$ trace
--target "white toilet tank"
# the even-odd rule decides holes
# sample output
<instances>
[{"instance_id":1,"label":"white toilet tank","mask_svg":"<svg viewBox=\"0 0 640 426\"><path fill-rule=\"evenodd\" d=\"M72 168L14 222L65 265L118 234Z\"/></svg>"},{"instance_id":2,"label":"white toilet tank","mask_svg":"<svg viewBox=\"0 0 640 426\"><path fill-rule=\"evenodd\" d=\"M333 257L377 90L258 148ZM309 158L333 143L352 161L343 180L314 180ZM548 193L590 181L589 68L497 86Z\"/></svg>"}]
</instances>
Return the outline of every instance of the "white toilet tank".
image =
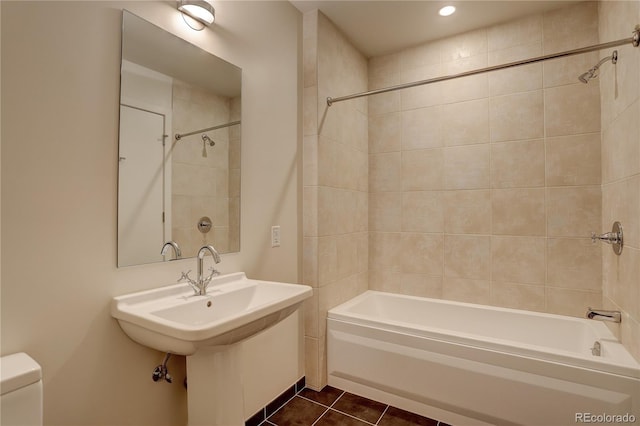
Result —
<instances>
[{"instance_id":1,"label":"white toilet tank","mask_svg":"<svg viewBox=\"0 0 640 426\"><path fill-rule=\"evenodd\" d=\"M39 364L25 353L18 353L0 357L0 388L1 392L0 401L0 426L41 426L43 422L43 398L42 371Z\"/></svg>"}]
</instances>

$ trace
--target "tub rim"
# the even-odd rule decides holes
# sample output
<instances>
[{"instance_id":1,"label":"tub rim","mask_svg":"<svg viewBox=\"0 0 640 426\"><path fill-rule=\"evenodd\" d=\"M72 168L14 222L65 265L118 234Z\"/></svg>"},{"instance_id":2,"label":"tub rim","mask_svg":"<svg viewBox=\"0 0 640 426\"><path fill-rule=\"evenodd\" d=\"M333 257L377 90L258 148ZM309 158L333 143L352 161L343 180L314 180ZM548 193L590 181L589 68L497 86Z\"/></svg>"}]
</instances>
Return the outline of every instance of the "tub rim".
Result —
<instances>
[{"instance_id":1,"label":"tub rim","mask_svg":"<svg viewBox=\"0 0 640 426\"><path fill-rule=\"evenodd\" d=\"M634 359L603 323L593 323L589 320L575 317L509 308L416 296L371 290L367 290L353 298L327 311L327 320L332 320L356 324L367 327L457 344L519 356L529 357L546 361L559 363L575 367L590 369L637 379L640 379L640 364ZM420 300L434 303L486 310L493 310L537 317L543 317L575 322L586 325L594 331L597 336L597 340L617 352L624 352L624 359L613 359L605 357L589 356L581 353L491 337L480 338L474 334L448 330L400 321L388 320L383 321L366 315L351 312L350 308L373 295Z\"/></svg>"}]
</instances>

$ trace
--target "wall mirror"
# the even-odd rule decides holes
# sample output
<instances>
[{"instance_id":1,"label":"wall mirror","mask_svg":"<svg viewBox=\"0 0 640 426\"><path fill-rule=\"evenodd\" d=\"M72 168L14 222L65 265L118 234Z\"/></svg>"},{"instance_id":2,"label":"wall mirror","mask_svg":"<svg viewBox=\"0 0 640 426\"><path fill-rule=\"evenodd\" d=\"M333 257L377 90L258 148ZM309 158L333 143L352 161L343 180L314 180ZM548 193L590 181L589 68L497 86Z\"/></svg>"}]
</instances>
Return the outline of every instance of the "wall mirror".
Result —
<instances>
[{"instance_id":1,"label":"wall mirror","mask_svg":"<svg viewBox=\"0 0 640 426\"><path fill-rule=\"evenodd\" d=\"M165 256L161 255L162 246L169 241L175 241L181 250L182 258L194 257L201 246L211 243L220 253L239 252L240 228L241 69L125 10L123 14L118 175L118 267L166 261L176 258L173 250L168 250Z\"/></svg>"}]
</instances>

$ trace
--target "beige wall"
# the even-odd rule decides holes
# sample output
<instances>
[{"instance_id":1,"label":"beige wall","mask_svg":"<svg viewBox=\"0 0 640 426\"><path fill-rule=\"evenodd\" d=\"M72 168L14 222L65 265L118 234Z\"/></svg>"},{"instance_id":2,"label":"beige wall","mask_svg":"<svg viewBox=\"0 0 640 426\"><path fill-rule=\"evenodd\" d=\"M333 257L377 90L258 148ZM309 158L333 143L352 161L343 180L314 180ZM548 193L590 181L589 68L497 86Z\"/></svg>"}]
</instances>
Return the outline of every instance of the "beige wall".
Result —
<instances>
[{"instance_id":1,"label":"beige wall","mask_svg":"<svg viewBox=\"0 0 640 426\"><path fill-rule=\"evenodd\" d=\"M326 98L337 94L364 91L367 86L367 64L365 59L323 14L314 11L304 14L304 139L303 210L304 260L303 269L304 283L314 287L314 296L306 304L305 347L307 385L320 390L326 383L326 311L367 289L368 229L367 207L368 203L367 118L367 99L327 107Z\"/></svg>"},{"instance_id":2,"label":"beige wall","mask_svg":"<svg viewBox=\"0 0 640 426\"><path fill-rule=\"evenodd\" d=\"M299 83L300 13L286 2L218 2L216 26L199 33L188 29L181 20L173 2L2 2L2 196L2 355L25 350L42 365L44 373L45 425L182 425L186 423L186 395L182 385L184 358L171 359L169 366L177 381L172 385L152 383L151 371L164 355L130 341L109 314L112 296L175 282L183 270L194 269L195 260L122 268L116 268L117 157L121 8L125 8L243 68L242 212L241 253L222 256L221 272L246 271L250 277L292 282L299 281L298 200ZM272 250L269 243L270 225L282 226L282 247Z\"/></svg>"},{"instance_id":3,"label":"beige wall","mask_svg":"<svg viewBox=\"0 0 640 426\"><path fill-rule=\"evenodd\" d=\"M584 85L576 77L597 62L600 54L594 53L388 93L369 98L369 227L370 231L369 288L380 290L578 316L583 316L587 306L601 304L601 284L600 247L591 244L589 233L601 227L600 124L600 103L598 82ZM590 2L451 37L369 60L369 89L446 75L598 43L598 4Z\"/></svg>"},{"instance_id":4,"label":"beige wall","mask_svg":"<svg viewBox=\"0 0 640 426\"><path fill-rule=\"evenodd\" d=\"M619 59L616 66L603 66L600 80L602 115L602 183L603 201L602 232L609 231L614 221L620 221L624 229L624 248L621 256L616 256L609 246L602 245L603 267L603 301L606 308L624 311L622 323L611 327L619 334L622 341L636 359L640 360L640 48L629 46L618 47ZM640 21L640 1L604 1L599 4L599 22L600 40L607 41L625 38ZM606 56L611 52L603 51L600 56Z\"/></svg>"}]
</instances>

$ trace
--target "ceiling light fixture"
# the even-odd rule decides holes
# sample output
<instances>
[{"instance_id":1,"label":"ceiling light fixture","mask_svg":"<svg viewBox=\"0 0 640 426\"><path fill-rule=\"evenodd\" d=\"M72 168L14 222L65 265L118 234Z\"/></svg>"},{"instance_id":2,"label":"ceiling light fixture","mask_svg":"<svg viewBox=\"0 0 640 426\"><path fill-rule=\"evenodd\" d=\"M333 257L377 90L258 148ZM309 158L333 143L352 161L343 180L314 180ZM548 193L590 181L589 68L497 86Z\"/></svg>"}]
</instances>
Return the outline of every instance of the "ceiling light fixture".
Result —
<instances>
[{"instance_id":1,"label":"ceiling light fixture","mask_svg":"<svg viewBox=\"0 0 640 426\"><path fill-rule=\"evenodd\" d=\"M211 25L215 19L215 10L209 1L202 0L179 0L178 5L178 9L184 16L185 14L206 26Z\"/></svg>"},{"instance_id":2,"label":"ceiling light fixture","mask_svg":"<svg viewBox=\"0 0 640 426\"><path fill-rule=\"evenodd\" d=\"M453 14L456 10L456 9L454 6L450 5L449 6L445 6L440 9L439 11L439 15L442 16L449 16Z\"/></svg>"}]
</instances>

